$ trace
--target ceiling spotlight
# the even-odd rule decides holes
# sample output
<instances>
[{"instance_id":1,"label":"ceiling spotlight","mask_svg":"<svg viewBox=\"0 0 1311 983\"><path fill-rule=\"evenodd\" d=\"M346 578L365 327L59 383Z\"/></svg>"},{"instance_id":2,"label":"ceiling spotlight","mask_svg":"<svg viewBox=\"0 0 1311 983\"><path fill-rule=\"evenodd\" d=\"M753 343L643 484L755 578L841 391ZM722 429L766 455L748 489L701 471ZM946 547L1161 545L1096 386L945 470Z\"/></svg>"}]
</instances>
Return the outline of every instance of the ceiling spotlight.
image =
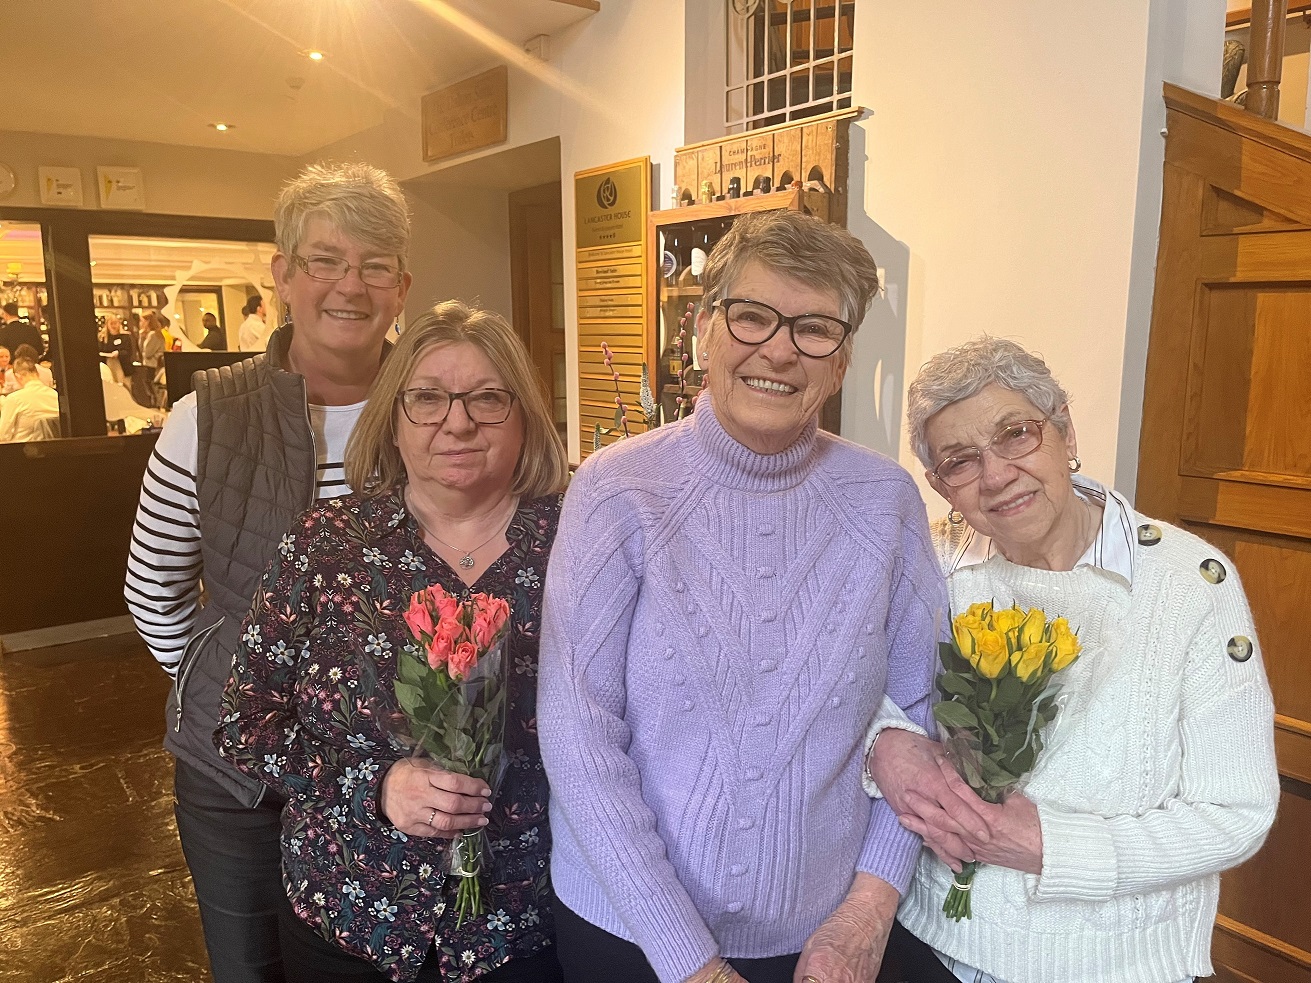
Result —
<instances>
[{"instance_id":1,"label":"ceiling spotlight","mask_svg":"<svg viewBox=\"0 0 1311 983\"><path fill-rule=\"evenodd\" d=\"M216 122L208 124L208 125L217 131L222 132L236 128L233 124L229 124L222 122Z\"/></svg>"},{"instance_id":2,"label":"ceiling spotlight","mask_svg":"<svg viewBox=\"0 0 1311 983\"><path fill-rule=\"evenodd\" d=\"M310 50L306 52L306 56L312 61L318 62L321 61L325 58L325 54L321 51L315 50Z\"/></svg>"}]
</instances>

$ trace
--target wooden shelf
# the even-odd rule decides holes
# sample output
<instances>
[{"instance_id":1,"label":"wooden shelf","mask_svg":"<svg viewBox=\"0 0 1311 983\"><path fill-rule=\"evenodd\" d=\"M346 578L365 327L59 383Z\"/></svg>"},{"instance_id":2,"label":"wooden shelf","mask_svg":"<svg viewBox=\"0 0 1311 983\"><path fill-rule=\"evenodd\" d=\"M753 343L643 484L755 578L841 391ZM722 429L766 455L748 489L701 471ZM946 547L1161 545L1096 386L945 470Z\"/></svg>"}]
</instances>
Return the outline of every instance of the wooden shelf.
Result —
<instances>
[{"instance_id":1,"label":"wooden shelf","mask_svg":"<svg viewBox=\"0 0 1311 983\"><path fill-rule=\"evenodd\" d=\"M704 291L702 286L691 286L673 287L665 289L658 288L663 298L668 299L675 299L683 297L699 297L703 295Z\"/></svg>"},{"instance_id":2,"label":"wooden shelf","mask_svg":"<svg viewBox=\"0 0 1311 983\"><path fill-rule=\"evenodd\" d=\"M1251 6L1234 9L1226 14L1225 26L1227 30L1250 25L1251 18ZM1290 16L1311 11L1311 2L1289 2L1287 14Z\"/></svg>"},{"instance_id":3,"label":"wooden shelf","mask_svg":"<svg viewBox=\"0 0 1311 983\"><path fill-rule=\"evenodd\" d=\"M689 205L652 212L649 221L658 228L668 225L718 219L748 213L786 209L811 211L827 219L827 204L829 193L801 189L757 195L745 195L741 198Z\"/></svg>"}]
</instances>

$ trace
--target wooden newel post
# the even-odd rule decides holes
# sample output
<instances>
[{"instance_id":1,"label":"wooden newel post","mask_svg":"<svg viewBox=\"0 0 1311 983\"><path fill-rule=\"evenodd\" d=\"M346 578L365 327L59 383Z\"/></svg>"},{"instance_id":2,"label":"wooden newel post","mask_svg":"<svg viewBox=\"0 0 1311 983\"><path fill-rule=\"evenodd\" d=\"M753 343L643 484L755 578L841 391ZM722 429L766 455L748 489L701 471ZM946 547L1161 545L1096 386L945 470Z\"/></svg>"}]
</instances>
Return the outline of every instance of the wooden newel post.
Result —
<instances>
[{"instance_id":1,"label":"wooden newel post","mask_svg":"<svg viewBox=\"0 0 1311 983\"><path fill-rule=\"evenodd\" d=\"M1252 9L1245 108L1250 112L1268 119L1277 119L1288 0L1253 0Z\"/></svg>"}]
</instances>

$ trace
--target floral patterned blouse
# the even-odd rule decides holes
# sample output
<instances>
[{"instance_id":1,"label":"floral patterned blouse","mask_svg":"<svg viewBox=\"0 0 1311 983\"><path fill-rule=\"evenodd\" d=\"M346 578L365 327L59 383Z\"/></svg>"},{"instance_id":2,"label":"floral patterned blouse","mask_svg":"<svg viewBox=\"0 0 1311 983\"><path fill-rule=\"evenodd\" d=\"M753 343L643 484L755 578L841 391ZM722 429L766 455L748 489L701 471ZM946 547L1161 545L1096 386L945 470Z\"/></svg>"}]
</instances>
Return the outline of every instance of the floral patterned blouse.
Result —
<instances>
[{"instance_id":1,"label":"floral patterned blouse","mask_svg":"<svg viewBox=\"0 0 1311 983\"><path fill-rule=\"evenodd\" d=\"M548 786L537 743L536 704L540 612L546 567L559 516L560 495L522 502L507 530L508 550L469 588L425 543L399 492L372 500L351 496L325 501L307 511L283 538L248 615L225 694L215 742L222 756L286 797L281 845L284 885L297 915L327 939L370 962L393 981L413 981L434 944L445 983L467 983L515 957L528 956L551 944L554 935L549 871ZM485 914L457 928L453 903L456 880L446 876L449 840L408 837L381 817L377 802L382 776L406 750L378 727L376 709L393 709L394 655L410 638L402 616L412 593L436 583L458 597L477 589L508 599L511 607L505 747L509 762L486 826L493 856L483 881Z\"/></svg>"}]
</instances>

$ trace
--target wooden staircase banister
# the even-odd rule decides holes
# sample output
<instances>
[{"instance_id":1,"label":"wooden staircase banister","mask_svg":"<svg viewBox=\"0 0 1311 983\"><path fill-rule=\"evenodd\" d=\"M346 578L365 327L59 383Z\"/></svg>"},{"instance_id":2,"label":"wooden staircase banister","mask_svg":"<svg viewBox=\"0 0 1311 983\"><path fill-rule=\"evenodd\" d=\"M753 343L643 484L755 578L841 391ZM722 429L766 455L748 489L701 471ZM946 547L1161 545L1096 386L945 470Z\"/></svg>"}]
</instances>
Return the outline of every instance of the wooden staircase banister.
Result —
<instances>
[{"instance_id":1,"label":"wooden staircase banister","mask_svg":"<svg viewBox=\"0 0 1311 983\"><path fill-rule=\"evenodd\" d=\"M1248 56L1247 91L1245 106L1248 112L1272 120L1278 118L1279 88L1281 79L1288 0L1254 0L1251 10L1250 42Z\"/></svg>"}]
</instances>

